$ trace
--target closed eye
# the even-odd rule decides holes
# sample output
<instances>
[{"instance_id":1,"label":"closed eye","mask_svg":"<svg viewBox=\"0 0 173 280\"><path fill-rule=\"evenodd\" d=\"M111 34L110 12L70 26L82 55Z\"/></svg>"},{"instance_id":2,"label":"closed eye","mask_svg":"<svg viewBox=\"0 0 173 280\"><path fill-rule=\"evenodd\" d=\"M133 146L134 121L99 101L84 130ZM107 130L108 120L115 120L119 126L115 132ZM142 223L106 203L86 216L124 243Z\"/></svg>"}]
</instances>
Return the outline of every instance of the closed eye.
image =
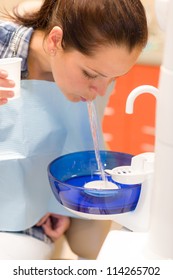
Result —
<instances>
[{"instance_id":1,"label":"closed eye","mask_svg":"<svg viewBox=\"0 0 173 280\"><path fill-rule=\"evenodd\" d=\"M93 79L97 78L98 75L93 75L84 70L83 69L83 73L85 77L89 79Z\"/></svg>"}]
</instances>

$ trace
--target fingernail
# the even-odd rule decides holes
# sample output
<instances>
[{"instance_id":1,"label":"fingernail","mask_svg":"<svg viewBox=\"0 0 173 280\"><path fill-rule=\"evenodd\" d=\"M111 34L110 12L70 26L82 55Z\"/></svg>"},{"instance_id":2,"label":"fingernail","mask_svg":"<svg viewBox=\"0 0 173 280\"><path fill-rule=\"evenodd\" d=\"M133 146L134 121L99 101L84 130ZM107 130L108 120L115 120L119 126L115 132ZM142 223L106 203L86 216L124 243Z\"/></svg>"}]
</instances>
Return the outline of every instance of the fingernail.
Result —
<instances>
[{"instance_id":1,"label":"fingernail","mask_svg":"<svg viewBox=\"0 0 173 280\"><path fill-rule=\"evenodd\" d=\"M1 99L0 103L1 101L1 105L6 104L7 103L7 99L3 98L5 99Z\"/></svg>"},{"instance_id":2,"label":"fingernail","mask_svg":"<svg viewBox=\"0 0 173 280\"><path fill-rule=\"evenodd\" d=\"M15 85L15 82L13 80L9 80L9 84L11 85Z\"/></svg>"},{"instance_id":3,"label":"fingernail","mask_svg":"<svg viewBox=\"0 0 173 280\"><path fill-rule=\"evenodd\" d=\"M14 92L12 91L8 93L9 98L10 97L14 97Z\"/></svg>"},{"instance_id":4,"label":"fingernail","mask_svg":"<svg viewBox=\"0 0 173 280\"><path fill-rule=\"evenodd\" d=\"M4 76L8 75L7 71L3 70L0 70L1 75L5 75Z\"/></svg>"}]
</instances>

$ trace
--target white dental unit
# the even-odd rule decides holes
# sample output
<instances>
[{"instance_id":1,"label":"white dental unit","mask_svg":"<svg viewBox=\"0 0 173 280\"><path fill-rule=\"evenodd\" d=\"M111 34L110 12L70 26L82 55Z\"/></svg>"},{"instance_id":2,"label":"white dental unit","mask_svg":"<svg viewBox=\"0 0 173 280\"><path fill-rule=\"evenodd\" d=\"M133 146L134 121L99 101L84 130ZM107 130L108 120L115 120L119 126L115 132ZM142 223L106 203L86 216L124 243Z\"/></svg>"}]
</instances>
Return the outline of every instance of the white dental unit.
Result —
<instances>
[{"instance_id":1,"label":"white dental unit","mask_svg":"<svg viewBox=\"0 0 173 280\"><path fill-rule=\"evenodd\" d=\"M173 151L173 111L172 107L173 101L173 0L155 0L156 13L158 17L158 21L165 32L165 37L164 54L160 72L159 88L157 89L151 86L142 86L133 90L130 94L127 103L126 109L127 113L132 113L134 100L139 95L146 92L153 94L157 98L156 121L156 133L154 158L153 167L154 165L153 180L146 184L150 193L149 197L145 198L137 207L134 213L128 213L117 215L114 220L123 225L125 230L114 230L110 232L98 256L98 260L145 259L173 259L173 169L172 165ZM146 158L142 153L139 157L139 162L144 166L153 156Z\"/></svg>"}]
</instances>

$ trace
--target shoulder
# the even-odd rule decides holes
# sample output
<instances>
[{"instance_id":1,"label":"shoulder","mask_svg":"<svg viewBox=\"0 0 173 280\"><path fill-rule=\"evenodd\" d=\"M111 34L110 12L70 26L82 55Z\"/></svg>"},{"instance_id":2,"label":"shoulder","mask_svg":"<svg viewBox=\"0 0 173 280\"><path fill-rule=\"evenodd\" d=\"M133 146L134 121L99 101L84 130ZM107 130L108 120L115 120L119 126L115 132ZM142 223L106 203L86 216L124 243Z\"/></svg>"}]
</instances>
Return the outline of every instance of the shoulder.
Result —
<instances>
[{"instance_id":1,"label":"shoulder","mask_svg":"<svg viewBox=\"0 0 173 280\"><path fill-rule=\"evenodd\" d=\"M5 43L12 33L15 32L16 28L17 30L17 25L11 22L3 21L0 20L0 41L1 43Z\"/></svg>"},{"instance_id":2,"label":"shoulder","mask_svg":"<svg viewBox=\"0 0 173 280\"><path fill-rule=\"evenodd\" d=\"M22 70L25 71L27 67L26 62L30 40L33 32L33 29L29 27L29 28L18 24L13 22L5 21L1 21L0 19L0 58L11 57L15 56L20 57L23 59L22 64Z\"/></svg>"},{"instance_id":3,"label":"shoulder","mask_svg":"<svg viewBox=\"0 0 173 280\"><path fill-rule=\"evenodd\" d=\"M4 40L8 40L6 39L15 32L16 32L16 31L19 27L19 25L15 23L7 21L4 21L0 20L0 41L2 42Z\"/></svg>"},{"instance_id":4,"label":"shoulder","mask_svg":"<svg viewBox=\"0 0 173 280\"><path fill-rule=\"evenodd\" d=\"M10 41L11 35L12 37L13 31L14 33L17 27L14 26L13 23L11 23L4 21L0 21L0 58L4 57L5 51Z\"/></svg>"},{"instance_id":5,"label":"shoulder","mask_svg":"<svg viewBox=\"0 0 173 280\"><path fill-rule=\"evenodd\" d=\"M4 20L0 20L0 30L3 31L1 30L7 31L5 32L11 31L17 28L18 25L15 23L8 21L4 21L6 20L2 21Z\"/></svg>"},{"instance_id":6,"label":"shoulder","mask_svg":"<svg viewBox=\"0 0 173 280\"><path fill-rule=\"evenodd\" d=\"M28 28L26 27L13 22L8 21L4 21L0 20L0 55L1 59L3 57L11 56L11 54L7 55L6 51L4 50L8 50L6 48L12 45L20 42L20 43L24 41L24 42L29 43L31 36L33 31L32 28Z\"/></svg>"}]
</instances>

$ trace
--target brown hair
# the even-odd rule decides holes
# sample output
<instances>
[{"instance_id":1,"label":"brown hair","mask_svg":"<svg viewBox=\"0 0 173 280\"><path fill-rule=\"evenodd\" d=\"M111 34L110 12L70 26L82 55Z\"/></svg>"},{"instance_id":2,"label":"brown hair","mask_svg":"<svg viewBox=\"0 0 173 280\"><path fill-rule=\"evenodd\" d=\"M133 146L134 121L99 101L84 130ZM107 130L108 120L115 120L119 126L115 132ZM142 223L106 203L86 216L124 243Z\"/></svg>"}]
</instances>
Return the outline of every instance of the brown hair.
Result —
<instances>
[{"instance_id":1,"label":"brown hair","mask_svg":"<svg viewBox=\"0 0 173 280\"><path fill-rule=\"evenodd\" d=\"M66 50L73 48L84 54L89 55L100 45L108 45L115 44L118 46L126 46L130 51L137 46L141 47L141 50L146 44L148 35L147 26L147 22L144 8L140 0L136 0L45 0L39 10L33 13L27 14L20 16L19 13L15 12L15 20L20 24L37 29L44 30L46 35L47 35L54 26L60 26L63 31L62 47Z\"/></svg>"}]
</instances>

